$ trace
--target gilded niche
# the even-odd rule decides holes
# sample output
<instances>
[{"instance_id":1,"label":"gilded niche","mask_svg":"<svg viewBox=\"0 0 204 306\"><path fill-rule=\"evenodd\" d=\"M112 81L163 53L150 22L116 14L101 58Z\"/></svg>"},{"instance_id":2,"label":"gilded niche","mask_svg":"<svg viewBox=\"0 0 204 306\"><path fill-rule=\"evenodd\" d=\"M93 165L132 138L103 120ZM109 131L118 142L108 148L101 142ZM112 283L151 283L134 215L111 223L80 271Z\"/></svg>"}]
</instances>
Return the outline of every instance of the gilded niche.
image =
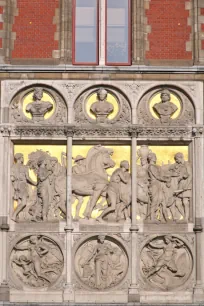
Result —
<instances>
[{"instance_id":1,"label":"gilded niche","mask_svg":"<svg viewBox=\"0 0 204 306\"><path fill-rule=\"evenodd\" d=\"M43 124L54 123L58 124L67 122L67 108L65 103L60 95L52 89L40 86L38 87L26 89L20 93L17 94L12 101L10 107L10 122L21 123L38 123Z\"/></svg>"},{"instance_id":2,"label":"gilded niche","mask_svg":"<svg viewBox=\"0 0 204 306\"><path fill-rule=\"evenodd\" d=\"M74 104L75 118L75 122L82 124L83 123L89 123L110 124L119 123L126 124L131 123L131 109L129 104L126 98L119 92L111 88L101 87L102 88L90 89L81 94L75 102Z\"/></svg>"},{"instance_id":3,"label":"gilded niche","mask_svg":"<svg viewBox=\"0 0 204 306\"><path fill-rule=\"evenodd\" d=\"M85 197L89 196L89 199L86 205L86 208L83 214L83 217L88 220L92 218L92 212L96 209L101 213L96 217L96 222L101 223L106 223L110 221L115 222L130 222L131 191L131 183L130 166L128 160L120 160L116 168L116 163L113 159L114 153L114 147L105 147L99 144L91 147L88 151L85 156L78 154L74 158L74 164L72 170L72 204L76 203L75 221L81 219L80 210L84 203ZM111 174L107 172L112 169Z\"/></svg>"},{"instance_id":4,"label":"gilded niche","mask_svg":"<svg viewBox=\"0 0 204 306\"><path fill-rule=\"evenodd\" d=\"M157 164L157 156L147 145L143 145L137 150L139 163L137 166L137 196L138 212L139 218L152 222L188 222L190 217L190 205L192 205L192 167L190 163L184 159L184 155L183 152L176 152L174 155L174 162L162 163L162 165Z\"/></svg>"},{"instance_id":5,"label":"gilded niche","mask_svg":"<svg viewBox=\"0 0 204 306\"><path fill-rule=\"evenodd\" d=\"M54 240L49 237L42 235L30 235L21 240L13 247L10 258L10 264L12 272L19 281L24 285L35 288L40 287L49 287L55 283L62 273L64 266L64 262L63 255L59 246Z\"/></svg>"},{"instance_id":6,"label":"gilded niche","mask_svg":"<svg viewBox=\"0 0 204 306\"><path fill-rule=\"evenodd\" d=\"M157 236L153 238L146 243L142 249L140 256L140 271L145 284L149 286L158 290L170 290L178 288L186 283L190 276L192 272L193 266L193 261L191 252L186 243L180 238L176 236L168 234L169 235L163 235Z\"/></svg>"},{"instance_id":7,"label":"gilded niche","mask_svg":"<svg viewBox=\"0 0 204 306\"><path fill-rule=\"evenodd\" d=\"M25 165L23 153L15 153L14 158L14 163L11 169L11 180L13 188L13 198L15 205L11 218L16 222L23 221L32 221L36 222L43 221L53 221L58 219L60 220L64 218L66 214L66 153L62 151L60 153L58 147L59 146L49 147L56 156L51 155L49 151L44 151L41 149L35 149L37 150L32 152L33 146L28 146L28 150L26 152L26 146L23 146L27 158L27 162ZM62 161L59 161L56 155L60 157ZM57 155L55 150L58 150Z\"/></svg>"},{"instance_id":8,"label":"gilded niche","mask_svg":"<svg viewBox=\"0 0 204 306\"><path fill-rule=\"evenodd\" d=\"M102 235L91 237L89 240L80 245L76 252L75 257L75 270L78 277L82 283L88 287L93 289L102 290L109 289L118 285L123 280L127 273L128 267L128 259L127 255L122 246L119 242L115 240L111 240L109 236Z\"/></svg>"},{"instance_id":9,"label":"gilded niche","mask_svg":"<svg viewBox=\"0 0 204 306\"><path fill-rule=\"evenodd\" d=\"M138 124L153 125L186 125L194 123L195 119L195 113L193 105L187 96L182 92L174 88L162 88L146 93L139 102L137 111L138 117Z\"/></svg>"}]
</instances>

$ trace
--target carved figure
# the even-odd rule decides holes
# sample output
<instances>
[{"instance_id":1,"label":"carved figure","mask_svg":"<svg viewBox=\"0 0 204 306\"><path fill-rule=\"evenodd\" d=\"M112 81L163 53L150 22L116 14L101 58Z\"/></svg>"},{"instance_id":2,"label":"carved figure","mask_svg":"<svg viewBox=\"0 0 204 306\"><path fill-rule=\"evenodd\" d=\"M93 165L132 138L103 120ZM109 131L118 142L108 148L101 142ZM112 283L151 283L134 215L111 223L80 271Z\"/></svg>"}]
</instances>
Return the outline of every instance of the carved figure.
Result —
<instances>
[{"instance_id":1,"label":"carved figure","mask_svg":"<svg viewBox=\"0 0 204 306\"><path fill-rule=\"evenodd\" d=\"M107 101L106 102L107 96L107 92L105 89L101 88L100 88L97 93L97 95L98 101L93 103L91 107L91 111L96 117L96 121L100 123L103 123L107 121L107 117L113 112L114 108L112 104Z\"/></svg>"},{"instance_id":2,"label":"carved figure","mask_svg":"<svg viewBox=\"0 0 204 306\"><path fill-rule=\"evenodd\" d=\"M37 187L37 194L39 199L40 199L42 207L42 212L43 220L45 221L47 220L48 214L49 205L51 202L51 195L52 191L50 181L50 177L53 172L50 161L49 159L39 158L38 163L38 167L37 178L38 182Z\"/></svg>"},{"instance_id":3,"label":"carved figure","mask_svg":"<svg viewBox=\"0 0 204 306\"><path fill-rule=\"evenodd\" d=\"M189 219L189 212L190 200L192 196L192 168L189 162L186 162L184 159L183 153L179 153L181 152L175 154L174 158L175 160L175 164L171 165L169 170L170 170L172 176L177 178L177 189L173 189L173 195L176 200L174 200L175 204L177 208L180 213L184 218L187 222Z\"/></svg>"},{"instance_id":4,"label":"carved figure","mask_svg":"<svg viewBox=\"0 0 204 306\"><path fill-rule=\"evenodd\" d=\"M18 206L17 207L14 211L12 216L12 220L17 221L17 218L20 212L26 207L29 196L28 187L27 183L32 184L30 185L36 186L37 183L32 180L29 175L29 169L28 167L24 165L24 159L23 154L19 153L16 153L14 157L15 162L11 170L11 179L13 186L14 190L14 194L13 199L17 201L18 202Z\"/></svg>"},{"instance_id":5,"label":"carved figure","mask_svg":"<svg viewBox=\"0 0 204 306\"><path fill-rule=\"evenodd\" d=\"M183 241L171 235L166 235L164 236L155 238L145 245L142 251L141 256L141 260L142 272L148 282L152 285L162 289L166 289L173 288L184 283L190 275L192 268L192 260L191 255Z\"/></svg>"},{"instance_id":6,"label":"carved figure","mask_svg":"<svg viewBox=\"0 0 204 306\"><path fill-rule=\"evenodd\" d=\"M131 191L128 185L128 183L131 187L131 178L129 172L128 174L129 168L129 162L127 161L122 161L120 164L120 168L116 169L113 173L107 188L108 206L97 219L100 222L105 222L102 218L112 212L116 212L116 221L119 221L121 217L121 213L124 212L125 218L126 220L130 220L127 208L130 204L131 200L130 194L131 196ZM124 190L124 183L127 186ZM128 195L125 200L125 198L126 193ZM117 205L119 205L120 203L120 208L119 206L117 210ZM123 187L121 190L121 182Z\"/></svg>"},{"instance_id":7,"label":"carved figure","mask_svg":"<svg viewBox=\"0 0 204 306\"><path fill-rule=\"evenodd\" d=\"M43 88L39 87L37 87L34 89L33 98L33 102L29 103L26 108L26 112L31 113L33 121L40 121L44 120L44 118L45 114L53 109L53 106L51 102L46 101L42 101L43 93Z\"/></svg>"},{"instance_id":8,"label":"carved figure","mask_svg":"<svg viewBox=\"0 0 204 306\"><path fill-rule=\"evenodd\" d=\"M61 218L60 219L66 215L66 163L64 160L64 153L61 154L62 164L58 162L57 158L50 155L49 152L45 152L41 150L37 150L37 151L30 153L28 162L27 167L34 171L37 179L36 187L30 195L29 202L31 204L33 204L29 206L28 214L26 218L31 221L51 221L57 218Z\"/></svg>"},{"instance_id":9,"label":"carved figure","mask_svg":"<svg viewBox=\"0 0 204 306\"><path fill-rule=\"evenodd\" d=\"M58 278L62 271L63 267L63 257L61 252L59 248L54 241L44 236L39 236L33 235L28 238L22 242L16 244L12 252L11 257L11 261L12 267L14 271L20 280L27 285L34 287L49 286Z\"/></svg>"},{"instance_id":10,"label":"carved figure","mask_svg":"<svg viewBox=\"0 0 204 306\"><path fill-rule=\"evenodd\" d=\"M72 167L72 173L77 174L81 174L86 172L85 158L83 156L79 155L77 155L76 158L73 158L76 164L76 165Z\"/></svg>"},{"instance_id":11,"label":"carved figure","mask_svg":"<svg viewBox=\"0 0 204 306\"><path fill-rule=\"evenodd\" d=\"M90 287L98 289L105 289L113 286L118 284L122 279L126 273L127 269L127 258L121 248L116 244L107 240L105 235L99 235L95 241L89 241L85 244L78 250L76 255L75 266L81 280Z\"/></svg>"},{"instance_id":12,"label":"carved figure","mask_svg":"<svg viewBox=\"0 0 204 306\"><path fill-rule=\"evenodd\" d=\"M73 173L72 178L72 204L78 196L91 196L89 203L87 206L86 217L91 219L91 214L99 198L106 189L108 182L108 176L106 172L106 169L110 168L115 166L115 162L111 158L112 153L113 153L111 149L106 148L100 145L97 145L89 150L86 159L86 172L81 174L77 174ZM79 217L79 212L81 207L82 201L78 205L75 218L78 219Z\"/></svg>"},{"instance_id":13,"label":"carved figure","mask_svg":"<svg viewBox=\"0 0 204 306\"><path fill-rule=\"evenodd\" d=\"M137 165L137 199L139 214L142 219L146 219L150 212L148 210L150 205L149 188L149 179L148 166L149 168L148 160L148 156L151 152L151 150L145 145L141 145L141 148L137 151L140 159L140 165Z\"/></svg>"},{"instance_id":14,"label":"carved figure","mask_svg":"<svg viewBox=\"0 0 204 306\"><path fill-rule=\"evenodd\" d=\"M161 102L157 103L153 106L153 110L157 113L160 119L161 123L165 123L163 124L169 123L171 117L177 110L178 109L176 105L169 100L171 100L170 93L168 89L163 89L161 92Z\"/></svg>"},{"instance_id":15,"label":"carved figure","mask_svg":"<svg viewBox=\"0 0 204 306\"><path fill-rule=\"evenodd\" d=\"M151 203L150 214L151 220L156 221L158 220L158 214L160 214L160 219L161 221L162 216L166 222L168 219L167 200L168 202L168 188L170 188L171 180L171 176L168 174L162 172L162 168L156 164L157 159L156 154L152 153L151 152L148 156L148 160L149 164L148 171L150 179L150 188L149 188Z\"/></svg>"}]
</instances>

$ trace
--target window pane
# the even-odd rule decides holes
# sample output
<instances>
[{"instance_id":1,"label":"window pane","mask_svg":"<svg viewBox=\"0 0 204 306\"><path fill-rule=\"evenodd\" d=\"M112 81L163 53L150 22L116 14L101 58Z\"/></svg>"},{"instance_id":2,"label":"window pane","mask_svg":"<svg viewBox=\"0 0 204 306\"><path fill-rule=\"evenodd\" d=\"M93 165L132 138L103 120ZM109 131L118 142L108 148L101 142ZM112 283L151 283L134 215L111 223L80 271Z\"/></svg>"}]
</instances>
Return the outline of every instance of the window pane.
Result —
<instances>
[{"instance_id":1,"label":"window pane","mask_svg":"<svg viewBox=\"0 0 204 306\"><path fill-rule=\"evenodd\" d=\"M75 35L74 42L75 46L74 63L80 63L95 64L97 63L98 35L98 0L76 0L75 15Z\"/></svg>"},{"instance_id":2,"label":"window pane","mask_svg":"<svg viewBox=\"0 0 204 306\"><path fill-rule=\"evenodd\" d=\"M130 47L129 36L129 20L130 16L129 7L129 0L107 0L107 10L106 15L107 13L106 46L106 62L109 63L128 64L129 62Z\"/></svg>"}]
</instances>

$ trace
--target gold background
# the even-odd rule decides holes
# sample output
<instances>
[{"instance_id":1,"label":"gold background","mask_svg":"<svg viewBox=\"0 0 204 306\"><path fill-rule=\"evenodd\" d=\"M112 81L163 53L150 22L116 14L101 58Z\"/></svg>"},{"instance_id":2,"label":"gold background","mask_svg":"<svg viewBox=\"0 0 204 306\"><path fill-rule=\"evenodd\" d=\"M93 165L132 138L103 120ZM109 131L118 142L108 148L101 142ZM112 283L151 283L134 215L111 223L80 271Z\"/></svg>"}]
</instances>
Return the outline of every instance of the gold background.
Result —
<instances>
[{"instance_id":1,"label":"gold background","mask_svg":"<svg viewBox=\"0 0 204 306\"><path fill-rule=\"evenodd\" d=\"M44 119L48 119L52 116L55 111L56 106L55 103L54 99L48 94L44 92L43 91L42 103L45 102L51 102L53 106L53 109L45 114ZM26 108L28 104L33 102L33 95L34 91L32 91L24 97L23 102L23 112L26 117L30 119L32 119L32 117L31 113L27 112L26 113Z\"/></svg>"},{"instance_id":2,"label":"gold background","mask_svg":"<svg viewBox=\"0 0 204 306\"><path fill-rule=\"evenodd\" d=\"M24 164L27 164L28 160L28 155L32 152L37 150L48 151L50 155L56 157L61 164L61 154L62 152L66 153L66 145L14 145L14 154L18 153L22 153L24 156ZM157 164L159 165L171 163L174 163L174 155L178 152L183 152L185 160L188 160L188 146L149 146L153 153L156 153L157 157ZM128 160L130 163L131 157L131 146L114 145L116 146L104 146L110 148L112 148L114 152L112 158L116 163L115 167L107 170L107 174L111 175L115 169L120 167L120 162L123 160ZM80 154L85 157L90 149L94 146L92 145L73 145L72 150L72 156L75 157ZM81 208L80 213L80 217L84 218L83 217L83 213L86 207L87 203L89 199L90 196L84 197L84 201ZM96 209L92 212L92 217L95 218L99 216L101 212ZM77 203L77 199L72 206L72 215L75 216L76 207ZM32 179L36 180L35 174L30 169L29 173ZM14 205L16 208L17 203L14 201ZM71 164L74 166L74 159ZM141 147L138 145L137 150ZM140 162L138 159L137 163L139 164Z\"/></svg>"},{"instance_id":3,"label":"gold background","mask_svg":"<svg viewBox=\"0 0 204 306\"><path fill-rule=\"evenodd\" d=\"M151 98L149 104L149 108L151 113L154 118L159 119L159 117L157 113L153 110L153 106L157 103L158 103L162 100L161 99L160 97L161 93L159 93L157 94ZM172 94L170 94L170 95L171 100L169 101L176 105L178 109L177 110L171 117L172 119L176 119L179 115L181 111L181 105L180 101L176 95Z\"/></svg>"},{"instance_id":4,"label":"gold background","mask_svg":"<svg viewBox=\"0 0 204 306\"><path fill-rule=\"evenodd\" d=\"M174 159L174 155L179 152L183 153L184 157L185 160L188 161L188 146L149 146L149 149L153 151L152 152L156 154L157 158L157 165L159 165L171 163L175 163ZM140 162L141 161L137 160L137 163L140 164ZM137 148L137 149L138 150L140 147Z\"/></svg>"},{"instance_id":5,"label":"gold background","mask_svg":"<svg viewBox=\"0 0 204 306\"><path fill-rule=\"evenodd\" d=\"M116 98L112 95L108 93L107 97L107 101L112 104L114 108L113 112L109 115L108 114L108 119L114 119L118 113L119 109L119 106ZM93 103L98 101L97 94L98 93L93 93L88 99L86 103L86 109L87 113L91 119L96 119L96 117L90 110L91 107Z\"/></svg>"},{"instance_id":6,"label":"gold background","mask_svg":"<svg viewBox=\"0 0 204 306\"><path fill-rule=\"evenodd\" d=\"M120 163L122 160L126 160L130 162L130 154L131 150L130 146L123 146L120 145L116 146L103 146L107 148L112 148L114 152L111 158L115 161L116 164L114 168L107 169L107 172L110 176L114 171L115 169L120 167ZM75 157L79 154L86 158L88 151L94 146L90 145L88 146L84 145L74 145L73 148L72 152L72 156ZM79 216L83 218L83 213L85 210L88 201L90 197L86 196L85 198L84 196L84 201L81 208ZM96 218L100 215L102 211L99 212L96 208L92 213L92 218ZM77 203L77 199L72 206L72 213L74 217L75 215L76 207ZM73 161L73 166L74 164L74 159ZM99 201L100 203L100 198Z\"/></svg>"}]
</instances>

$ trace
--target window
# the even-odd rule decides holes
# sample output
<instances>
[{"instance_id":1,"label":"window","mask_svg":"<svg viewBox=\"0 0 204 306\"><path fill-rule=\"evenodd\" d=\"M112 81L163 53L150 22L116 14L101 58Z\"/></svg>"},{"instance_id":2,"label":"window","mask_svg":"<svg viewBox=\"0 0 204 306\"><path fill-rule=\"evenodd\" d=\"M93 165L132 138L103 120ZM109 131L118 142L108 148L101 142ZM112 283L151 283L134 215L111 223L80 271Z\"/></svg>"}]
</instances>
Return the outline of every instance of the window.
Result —
<instances>
[{"instance_id":1,"label":"window","mask_svg":"<svg viewBox=\"0 0 204 306\"><path fill-rule=\"evenodd\" d=\"M130 27L131 27L129 14L130 14L130 0L106 0L106 65L126 65L130 64Z\"/></svg>"},{"instance_id":2,"label":"window","mask_svg":"<svg viewBox=\"0 0 204 306\"><path fill-rule=\"evenodd\" d=\"M73 64L82 65L131 65L131 8L130 9L131 0L73 0Z\"/></svg>"},{"instance_id":3,"label":"window","mask_svg":"<svg viewBox=\"0 0 204 306\"><path fill-rule=\"evenodd\" d=\"M98 29L99 25L98 18L99 9L98 4L98 0L74 0L74 15L73 22L74 20L73 31L74 36L73 47L73 64L87 64L98 65Z\"/></svg>"}]
</instances>

